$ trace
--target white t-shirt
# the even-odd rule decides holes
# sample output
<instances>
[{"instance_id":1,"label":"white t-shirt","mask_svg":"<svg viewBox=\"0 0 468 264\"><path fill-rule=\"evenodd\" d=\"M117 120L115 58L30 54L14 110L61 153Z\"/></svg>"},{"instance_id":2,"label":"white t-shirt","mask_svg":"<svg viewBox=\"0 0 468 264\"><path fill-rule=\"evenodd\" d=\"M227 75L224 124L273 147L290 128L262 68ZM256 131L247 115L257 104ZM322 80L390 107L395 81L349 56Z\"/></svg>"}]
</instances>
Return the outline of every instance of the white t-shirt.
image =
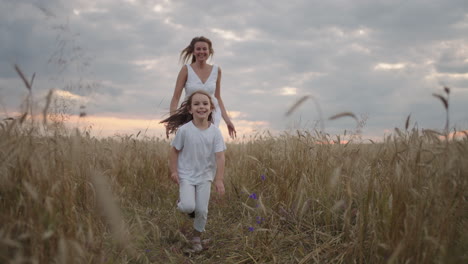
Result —
<instances>
[{"instance_id":1,"label":"white t-shirt","mask_svg":"<svg viewBox=\"0 0 468 264\"><path fill-rule=\"evenodd\" d=\"M195 185L207 181L213 181L216 173L216 157L215 153L226 150L226 146L220 130L212 124L205 130L201 130L194 125L192 121L190 121L179 128L174 139L171 144L175 148L180 151L178 158L178 170L179 178Z\"/></svg>"}]
</instances>

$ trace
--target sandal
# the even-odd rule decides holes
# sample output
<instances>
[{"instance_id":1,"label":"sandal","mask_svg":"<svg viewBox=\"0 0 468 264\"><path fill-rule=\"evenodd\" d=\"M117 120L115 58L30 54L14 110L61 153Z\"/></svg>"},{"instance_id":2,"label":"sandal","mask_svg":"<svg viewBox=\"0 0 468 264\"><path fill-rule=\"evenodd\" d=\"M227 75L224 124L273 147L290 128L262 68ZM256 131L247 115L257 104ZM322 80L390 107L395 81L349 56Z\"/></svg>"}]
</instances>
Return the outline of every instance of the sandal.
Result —
<instances>
[{"instance_id":1,"label":"sandal","mask_svg":"<svg viewBox=\"0 0 468 264\"><path fill-rule=\"evenodd\" d=\"M200 237L194 237L191 242L192 244L192 250L195 252L201 252L203 250L202 241L201 242Z\"/></svg>"}]
</instances>

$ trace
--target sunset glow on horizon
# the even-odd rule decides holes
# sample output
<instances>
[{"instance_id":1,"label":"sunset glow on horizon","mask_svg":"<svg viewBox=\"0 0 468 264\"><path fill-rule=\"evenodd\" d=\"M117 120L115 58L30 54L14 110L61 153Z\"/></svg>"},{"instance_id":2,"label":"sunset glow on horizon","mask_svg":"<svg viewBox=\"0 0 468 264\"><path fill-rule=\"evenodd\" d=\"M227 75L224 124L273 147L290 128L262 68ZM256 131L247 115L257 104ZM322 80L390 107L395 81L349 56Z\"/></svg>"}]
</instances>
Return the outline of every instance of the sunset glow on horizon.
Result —
<instances>
[{"instance_id":1,"label":"sunset glow on horizon","mask_svg":"<svg viewBox=\"0 0 468 264\"><path fill-rule=\"evenodd\" d=\"M76 116L71 116L70 118L66 123L69 128L76 127L83 129L90 129L90 134L99 138L128 135L136 135L140 132L140 137L158 137L165 138L165 129L163 125L159 123L162 119L141 119L125 117L107 116L87 116L83 118ZM269 127L267 122L254 122L246 120L239 120L235 119L237 134L237 138L248 137L259 131L265 130ZM228 131L224 122L221 122L220 127L219 127L226 141L233 141L229 136ZM233 114L233 116L238 116L238 114Z\"/></svg>"}]
</instances>

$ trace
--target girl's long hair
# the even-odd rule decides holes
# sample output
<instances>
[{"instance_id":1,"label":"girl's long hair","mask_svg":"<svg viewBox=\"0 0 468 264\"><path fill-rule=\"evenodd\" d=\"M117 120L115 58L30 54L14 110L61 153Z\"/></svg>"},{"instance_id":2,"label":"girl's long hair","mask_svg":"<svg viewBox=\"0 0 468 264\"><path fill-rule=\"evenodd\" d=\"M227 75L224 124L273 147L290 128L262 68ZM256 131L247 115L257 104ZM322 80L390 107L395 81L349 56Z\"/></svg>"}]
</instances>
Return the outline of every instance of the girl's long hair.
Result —
<instances>
[{"instance_id":1,"label":"girl's long hair","mask_svg":"<svg viewBox=\"0 0 468 264\"><path fill-rule=\"evenodd\" d=\"M193 120L192 114L190 114L190 110L192 102L192 99L195 94L201 94L205 95L209 98L210 106L211 110L215 109L214 108L213 102L210 94L201 90L199 90L192 93L181 105L174 114L163 120L160 123L164 124L167 130L167 133L170 134L175 133L179 127ZM213 123L212 111L208 117L208 121Z\"/></svg>"},{"instance_id":2,"label":"girl's long hair","mask_svg":"<svg viewBox=\"0 0 468 264\"><path fill-rule=\"evenodd\" d=\"M213 47L212 49L212 44L211 40L203 36L199 36L192 39L189 45L184 49L182 51L180 55L180 62L181 60L184 64L187 63L190 59L191 56L191 63L195 63L196 59L193 55L195 44L197 42L204 42L208 44L209 48L210 55L208 56L213 56L214 52Z\"/></svg>"}]
</instances>

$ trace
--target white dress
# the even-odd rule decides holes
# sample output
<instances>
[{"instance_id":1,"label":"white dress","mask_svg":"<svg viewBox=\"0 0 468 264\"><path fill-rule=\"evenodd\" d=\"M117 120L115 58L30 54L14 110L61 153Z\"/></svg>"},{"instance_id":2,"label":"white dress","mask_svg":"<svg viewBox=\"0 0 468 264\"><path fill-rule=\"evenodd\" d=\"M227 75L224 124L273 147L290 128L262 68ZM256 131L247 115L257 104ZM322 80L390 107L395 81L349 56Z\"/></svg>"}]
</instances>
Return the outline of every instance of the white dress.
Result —
<instances>
[{"instance_id":1,"label":"white dress","mask_svg":"<svg viewBox=\"0 0 468 264\"><path fill-rule=\"evenodd\" d=\"M202 90L210 94L215 108L212 113L213 122L216 127L219 127L220 122L222 117L221 118L221 113L218 102L217 98L214 96L216 88L216 84L218 76L218 66L213 64L212 70L208 78L204 84L193 69L190 64L186 64L188 72L187 80L185 86L185 100L194 92L198 90Z\"/></svg>"}]
</instances>

